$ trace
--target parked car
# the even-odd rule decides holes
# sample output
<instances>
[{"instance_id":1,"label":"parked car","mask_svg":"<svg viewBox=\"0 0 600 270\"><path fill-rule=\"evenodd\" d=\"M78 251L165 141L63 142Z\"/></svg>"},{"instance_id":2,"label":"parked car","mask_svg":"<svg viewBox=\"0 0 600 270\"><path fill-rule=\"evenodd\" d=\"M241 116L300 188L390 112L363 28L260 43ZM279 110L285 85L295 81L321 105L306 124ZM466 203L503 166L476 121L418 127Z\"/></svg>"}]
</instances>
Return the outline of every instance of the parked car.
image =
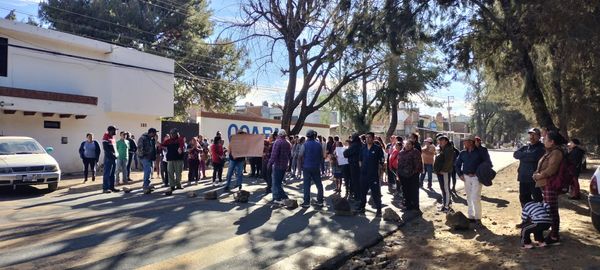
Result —
<instances>
[{"instance_id":1,"label":"parked car","mask_svg":"<svg viewBox=\"0 0 600 270\"><path fill-rule=\"evenodd\" d=\"M589 202L591 219L594 227L600 232L600 197L598 187L599 187L600 171L600 167L598 167L592 177L590 184L590 190L588 198Z\"/></svg>"},{"instance_id":2,"label":"parked car","mask_svg":"<svg viewBox=\"0 0 600 270\"><path fill-rule=\"evenodd\" d=\"M54 150L50 147L44 149L35 139L27 137L8 137L0 137L0 186L35 185L47 185L49 190L53 191L57 189L61 176L61 172L58 163L53 157L48 154Z\"/></svg>"}]
</instances>

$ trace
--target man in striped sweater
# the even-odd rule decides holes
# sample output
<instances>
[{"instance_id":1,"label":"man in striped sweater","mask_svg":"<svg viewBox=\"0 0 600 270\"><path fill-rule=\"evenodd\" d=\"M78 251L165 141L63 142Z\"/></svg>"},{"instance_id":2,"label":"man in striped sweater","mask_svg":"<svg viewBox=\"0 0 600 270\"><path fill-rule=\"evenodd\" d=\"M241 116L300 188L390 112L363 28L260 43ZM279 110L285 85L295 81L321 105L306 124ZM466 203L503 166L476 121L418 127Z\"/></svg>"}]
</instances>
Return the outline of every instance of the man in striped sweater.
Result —
<instances>
[{"instance_id":1,"label":"man in striped sweater","mask_svg":"<svg viewBox=\"0 0 600 270\"><path fill-rule=\"evenodd\" d=\"M525 204L522 210L522 226L521 237L522 247L525 249L529 249L533 248L532 242L530 236L533 232L535 241L538 242L537 246L542 247L546 245L544 241L543 232L551 227L552 219L549 213L549 205L545 203L532 201Z\"/></svg>"}]
</instances>

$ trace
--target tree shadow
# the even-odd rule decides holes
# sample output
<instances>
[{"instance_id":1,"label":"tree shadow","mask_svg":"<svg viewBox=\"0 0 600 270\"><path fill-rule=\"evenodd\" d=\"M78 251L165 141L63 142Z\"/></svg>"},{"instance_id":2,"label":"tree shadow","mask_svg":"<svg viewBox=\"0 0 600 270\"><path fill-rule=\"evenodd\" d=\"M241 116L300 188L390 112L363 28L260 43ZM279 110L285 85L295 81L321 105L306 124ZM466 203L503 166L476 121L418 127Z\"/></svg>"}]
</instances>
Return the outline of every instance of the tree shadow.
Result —
<instances>
[{"instance_id":1,"label":"tree shadow","mask_svg":"<svg viewBox=\"0 0 600 270\"><path fill-rule=\"evenodd\" d=\"M507 205L511 203L507 200L502 199L498 198L490 198L484 195L482 195L481 198L483 201L491 203L495 203L497 208L504 208L509 206Z\"/></svg>"}]
</instances>

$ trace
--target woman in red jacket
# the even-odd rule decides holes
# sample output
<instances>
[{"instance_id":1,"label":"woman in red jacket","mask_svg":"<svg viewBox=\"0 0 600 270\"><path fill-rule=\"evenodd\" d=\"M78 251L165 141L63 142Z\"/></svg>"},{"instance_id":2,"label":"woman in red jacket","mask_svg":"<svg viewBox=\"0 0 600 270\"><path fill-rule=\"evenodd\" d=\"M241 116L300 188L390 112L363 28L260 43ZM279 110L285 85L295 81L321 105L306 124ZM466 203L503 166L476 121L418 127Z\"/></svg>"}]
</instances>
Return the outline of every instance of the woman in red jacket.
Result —
<instances>
[{"instance_id":1,"label":"woman in red jacket","mask_svg":"<svg viewBox=\"0 0 600 270\"><path fill-rule=\"evenodd\" d=\"M392 152L391 151L390 156L388 164L389 171L391 172L392 176L391 178L396 182L396 189L395 194L397 198L401 195L400 190L401 186L399 180L397 176L398 162L398 155L401 150L403 145L403 141L397 141L394 145ZM392 183L388 183L388 185L392 186Z\"/></svg>"},{"instance_id":2,"label":"woman in red jacket","mask_svg":"<svg viewBox=\"0 0 600 270\"><path fill-rule=\"evenodd\" d=\"M224 163L224 158L225 156L223 146L223 140L218 136L214 138L213 143L210 147L211 160L213 165L213 170L212 181L213 185L217 185L216 181L218 177L218 183L221 183L222 179L222 175Z\"/></svg>"}]
</instances>

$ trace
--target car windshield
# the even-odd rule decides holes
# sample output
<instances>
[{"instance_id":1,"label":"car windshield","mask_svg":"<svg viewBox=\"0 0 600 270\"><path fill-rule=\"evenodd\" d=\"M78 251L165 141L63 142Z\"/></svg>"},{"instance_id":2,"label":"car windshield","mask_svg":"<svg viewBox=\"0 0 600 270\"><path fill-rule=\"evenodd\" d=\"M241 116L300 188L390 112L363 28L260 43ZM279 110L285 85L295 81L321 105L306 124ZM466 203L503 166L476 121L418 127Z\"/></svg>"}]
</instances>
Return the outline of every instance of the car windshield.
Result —
<instances>
[{"instance_id":1,"label":"car windshield","mask_svg":"<svg viewBox=\"0 0 600 270\"><path fill-rule=\"evenodd\" d=\"M40 144L36 141L32 139L6 139L0 138L0 155L28 154L41 154L46 153Z\"/></svg>"}]
</instances>

